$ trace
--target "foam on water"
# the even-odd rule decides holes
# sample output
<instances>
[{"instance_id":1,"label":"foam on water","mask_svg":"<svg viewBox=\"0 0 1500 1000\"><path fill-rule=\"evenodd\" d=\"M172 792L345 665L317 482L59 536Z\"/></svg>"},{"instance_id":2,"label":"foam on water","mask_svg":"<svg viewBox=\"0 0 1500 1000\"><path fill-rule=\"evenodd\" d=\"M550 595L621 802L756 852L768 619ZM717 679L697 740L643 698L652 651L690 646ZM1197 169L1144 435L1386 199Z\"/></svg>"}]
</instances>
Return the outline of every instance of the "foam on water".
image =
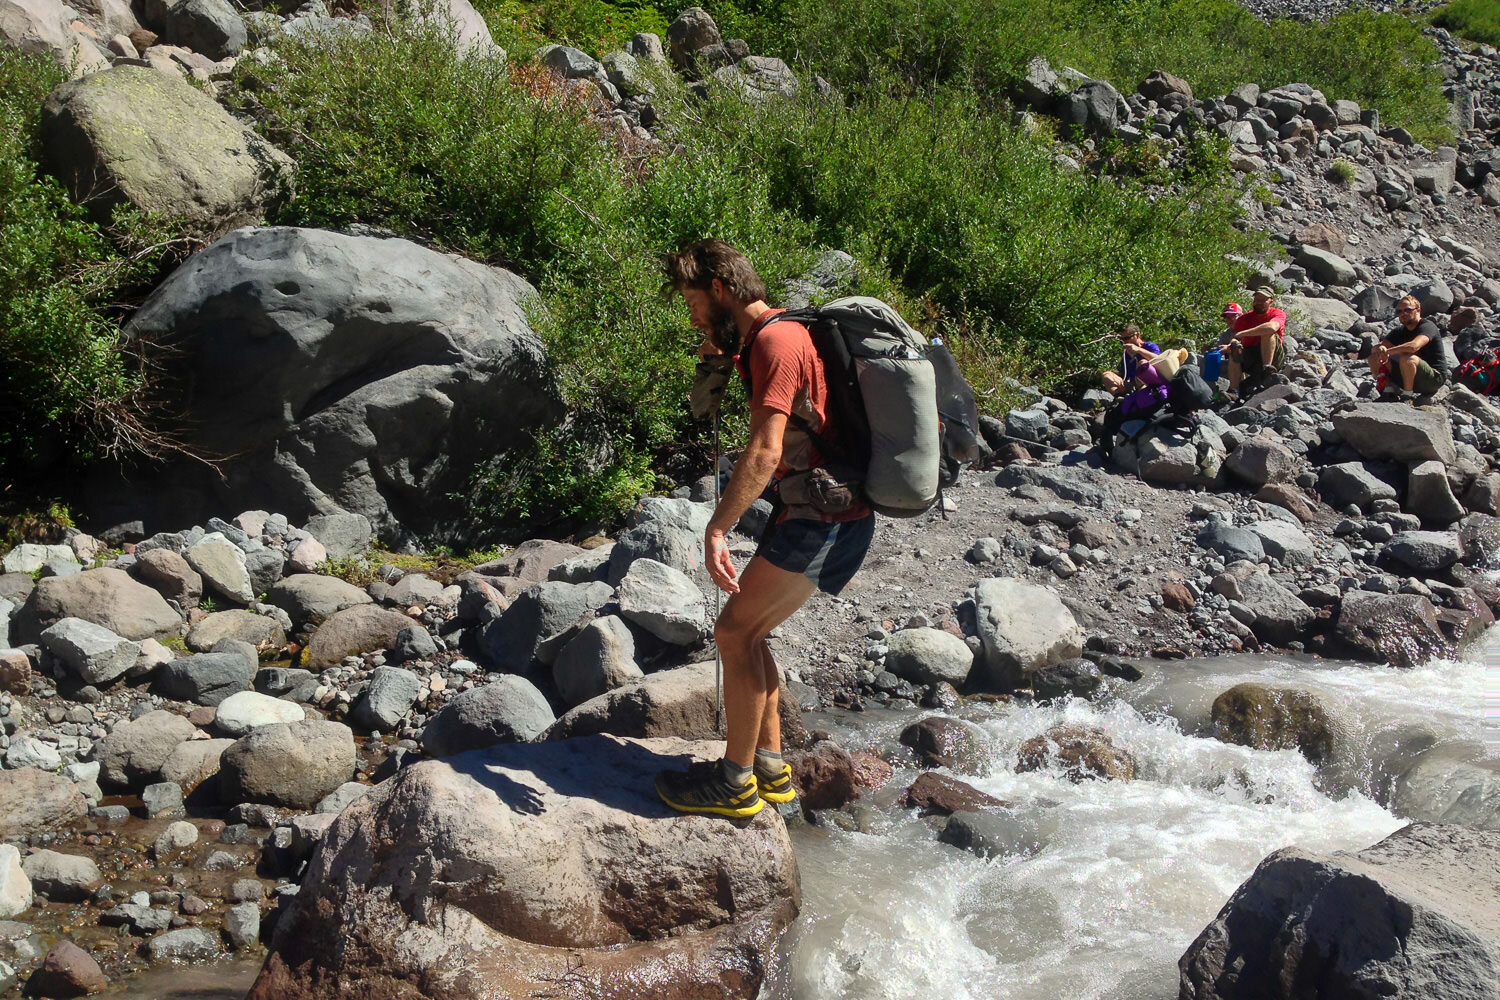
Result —
<instances>
[{"instance_id":1,"label":"foam on water","mask_svg":"<svg viewBox=\"0 0 1500 1000\"><path fill-rule=\"evenodd\" d=\"M788 970L765 995L794 1000L908 998L942 1000L1061 1000L1168 1000L1176 996L1176 960L1266 854L1292 844L1315 851L1362 850L1405 824L1356 785L1334 786L1296 751L1267 752L1225 744L1201 731L1214 696L1241 680L1309 688L1322 698L1358 747L1400 727L1422 726L1437 741L1478 740L1483 730L1486 675L1480 663L1439 662L1414 671L1226 657L1201 663L1165 666L1125 702L1003 707L975 717L993 742L992 773L970 783L1014 805L1014 851L988 861L935 841L934 824L898 807L891 796L918 773L902 770L863 813L863 833L807 829L795 835L804 891L804 913L787 937ZM1137 780L1072 783L1057 770L1015 773L1018 745L1061 721L1098 726L1137 758ZM910 716L859 728L866 743L888 739Z\"/></svg>"}]
</instances>

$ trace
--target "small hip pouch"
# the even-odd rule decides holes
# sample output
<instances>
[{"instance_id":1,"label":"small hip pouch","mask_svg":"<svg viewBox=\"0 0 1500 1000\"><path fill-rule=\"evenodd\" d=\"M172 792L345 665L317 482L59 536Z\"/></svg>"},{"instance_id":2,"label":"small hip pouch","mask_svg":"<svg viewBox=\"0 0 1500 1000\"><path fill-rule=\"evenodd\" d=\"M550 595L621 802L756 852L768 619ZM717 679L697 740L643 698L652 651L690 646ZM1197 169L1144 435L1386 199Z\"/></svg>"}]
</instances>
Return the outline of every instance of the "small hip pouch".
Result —
<instances>
[{"instance_id":1,"label":"small hip pouch","mask_svg":"<svg viewBox=\"0 0 1500 1000\"><path fill-rule=\"evenodd\" d=\"M843 513L861 502L861 484L856 477L823 467L789 474L779 482L778 493L783 503L789 506L810 506L819 513L828 514Z\"/></svg>"}]
</instances>

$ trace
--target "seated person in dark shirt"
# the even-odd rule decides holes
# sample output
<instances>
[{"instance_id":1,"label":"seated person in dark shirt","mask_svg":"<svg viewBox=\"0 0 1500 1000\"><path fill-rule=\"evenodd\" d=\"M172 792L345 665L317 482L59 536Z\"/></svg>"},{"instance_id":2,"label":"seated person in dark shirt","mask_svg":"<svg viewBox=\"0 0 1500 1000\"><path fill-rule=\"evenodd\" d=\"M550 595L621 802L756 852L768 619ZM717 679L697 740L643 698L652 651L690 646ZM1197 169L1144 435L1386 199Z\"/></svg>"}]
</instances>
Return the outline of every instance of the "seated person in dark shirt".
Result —
<instances>
[{"instance_id":1,"label":"seated person in dark shirt","mask_svg":"<svg viewBox=\"0 0 1500 1000\"><path fill-rule=\"evenodd\" d=\"M1398 325L1386 335L1373 350L1368 360L1371 372L1378 377L1382 390L1393 380L1400 389L1426 395L1437 391L1451 375L1447 354L1443 349L1440 332L1434 322L1422 318L1419 300L1412 296L1406 296L1397 303Z\"/></svg>"},{"instance_id":2,"label":"seated person in dark shirt","mask_svg":"<svg viewBox=\"0 0 1500 1000\"><path fill-rule=\"evenodd\" d=\"M1124 395L1136 389L1137 367L1143 362L1151 362L1162 352L1157 344L1144 341L1138 327L1130 324L1115 332L1122 345L1122 358L1120 370L1104 372L1102 378L1104 388L1116 396Z\"/></svg>"}]
</instances>

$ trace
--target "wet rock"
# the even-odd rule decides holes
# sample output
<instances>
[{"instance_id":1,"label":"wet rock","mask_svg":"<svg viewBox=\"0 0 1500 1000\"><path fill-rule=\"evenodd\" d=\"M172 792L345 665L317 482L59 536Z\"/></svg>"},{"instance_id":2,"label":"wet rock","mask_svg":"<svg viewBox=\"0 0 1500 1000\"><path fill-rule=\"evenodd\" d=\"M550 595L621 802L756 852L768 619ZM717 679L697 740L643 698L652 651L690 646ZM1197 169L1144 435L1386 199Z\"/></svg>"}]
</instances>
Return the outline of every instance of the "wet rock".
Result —
<instances>
[{"instance_id":1,"label":"wet rock","mask_svg":"<svg viewBox=\"0 0 1500 1000\"><path fill-rule=\"evenodd\" d=\"M1214 701L1211 714L1216 736L1223 741L1264 750L1297 749L1314 764L1323 762L1331 755L1334 744L1334 731L1326 709L1316 696L1304 689L1271 687L1254 683L1243 683L1223 692Z\"/></svg>"},{"instance_id":2,"label":"wet rock","mask_svg":"<svg viewBox=\"0 0 1500 1000\"><path fill-rule=\"evenodd\" d=\"M1343 596L1334 635L1341 655L1370 662L1387 663L1404 668L1419 666L1433 658L1448 655L1449 649L1431 603L1421 596L1412 594L1384 594L1352 589Z\"/></svg>"},{"instance_id":3,"label":"wet rock","mask_svg":"<svg viewBox=\"0 0 1500 1000\"><path fill-rule=\"evenodd\" d=\"M236 950L244 950L253 948L259 944L260 934L261 916L258 904L254 902L244 902L231 907L224 919L224 930L231 947Z\"/></svg>"},{"instance_id":4,"label":"wet rock","mask_svg":"<svg viewBox=\"0 0 1500 1000\"><path fill-rule=\"evenodd\" d=\"M226 802L251 802L277 804L300 809L309 809L352 777L356 762L353 734L346 725L324 720L305 721L265 726L240 739L222 754L219 777L222 796Z\"/></svg>"},{"instance_id":5,"label":"wet rock","mask_svg":"<svg viewBox=\"0 0 1500 1000\"><path fill-rule=\"evenodd\" d=\"M1032 688L1037 699L1043 702L1071 697L1091 699L1097 694L1103 682L1103 676L1098 666L1089 660L1081 658L1073 658L1038 670L1031 675Z\"/></svg>"},{"instance_id":6,"label":"wet rock","mask_svg":"<svg viewBox=\"0 0 1500 1000\"><path fill-rule=\"evenodd\" d=\"M638 993L640 982L671 981L671 993L696 997L754 997L779 936L796 913L800 897L791 845L780 817L768 809L744 824L673 815L651 791L655 772L665 765L720 755L718 746L669 740L635 742L600 736L585 739L499 747L446 761L426 761L404 769L335 822L310 866L292 910L280 920L267 962L249 996L253 1000L351 1000L364 984L398 966L423 979L461 965L468 986L483 995L522 995L554 988L559 949L566 949L570 982L586 997L621 997ZM424 946L413 953L398 942L412 928L414 912L442 913L442 920L423 924ZM432 871L433 879L411 882L411 871ZM580 842L601 849L579 853ZM497 892L510 903L496 908Z\"/></svg>"},{"instance_id":7,"label":"wet rock","mask_svg":"<svg viewBox=\"0 0 1500 1000\"><path fill-rule=\"evenodd\" d=\"M879 789L894 776L894 766L870 751L855 751L850 753L855 785L861 789Z\"/></svg>"},{"instance_id":8,"label":"wet rock","mask_svg":"<svg viewBox=\"0 0 1500 1000\"><path fill-rule=\"evenodd\" d=\"M1482 567L1492 567L1497 565L1497 559L1500 555L1500 519L1476 513L1465 519L1458 529L1464 564Z\"/></svg>"},{"instance_id":9,"label":"wet rock","mask_svg":"<svg viewBox=\"0 0 1500 1000\"><path fill-rule=\"evenodd\" d=\"M1115 746L1108 734L1098 728L1077 724L1059 724L1045 733L1031 738L1021 744L1016 767L1017 772L1042 770L1055 760L1071 782L1100 777L1115 780L1132 780L1136 771L1135 759L1128 751Z\"/></svg>"},{"instance_id":10,"label":"wet rock","mask_svg":"<svg viewBox=\"0 0 1500 1000\"><path fill-rule=\"evenodd\" d=\"M636 662L634 637L622 618L612 615L593 620L562 648L553 664L553 677L559 693L567 705L575 706L644 676Z\"/></svg>"},{"instance_id":11,"label":"wet rock","mask_svg":"<svg viewBox=\"0 0 1500 1000\"><path fill-rule=\"evenodd\" d=\"M1006 803L955 778L929 771L921 774L905 792L902 800L904 807L917 809L920 815L950 815L958 812L1005 806Z\"/></svg>"},{"instance_id":12,"label":"wet rock","mask_svg":"<svg viewBox=\"0 0 1500 1000\"><path fill-rule=\"evenodd\" d=\"M942 630L930 628L911 628L897 632L887 640L886 668L898 676L919 684L930 684L944 682L957 686L964 684L973 665L974 654L962 639Z\"/></svg>"},{"instance_id":13,"label":"wet rock","mask_svg":"<svg viewBox=\"0 0 1500 1000\"><path fill-rule=\"evenodd\" d=\"M1400 815L1411 819L1454 824L1493 831L1500 830L1500 768L1481 743L1462 742L1438 745L1422 752L1396 779L1391 794L1391 808Z\"/></svg>"},{"instance_id":14,"label":"wet rock","mask_svg":"<svg viewBox=\"0 0 1500 1000\"><path fill-rule=\"evenodd\" d=\"M160 862L198 842L198 830L193 824L184 820L180 820L167 825L155 839L152 849L153 856Z\"/></svg>"},{"instance_id":15,"label":"wet rock","mask_svg":"<svg viewBox=\"0 0 1500 1000\"><path fill-rule=\"evenodd\" d=\"M983 733L974 724L944 716L929 716L905 728L900 735L900 742L914 752L920 766L927 768L944 767L962 773L982 776L989 771L989 758Z\"/></svg>"},{"instance_id":16,"label":"wet rock","mask_svg":"<svg viewBox=\"0 0 1500 1000\"><path fill-rule=\"evenodd\" d=\"M504 743L529 741L537 738L553 724L554 716L545 698L533 684L518 675L506 675L461 693L428 720L422 736L423 751L433 757L445 757L466 751L485 748Z\"/></svg>"},{"instance_id":17,"label":"wet rock","mask_svg":"<svg viewBox=\"0 0 1500 1000\"><path fill-rule=\"evenodd\" d=\"M313 671L339 665L345 657L372 651L388 650L393 647L401 630L419 623L398 612L370 605L357 605L334 613L317 628L307 648L307 664Z\"/></svg>"},{"instance_id":18,"label":"wet rock","mask_svg":"<svg viewBox=\"0 0 1500 1000\"><path fill-rule=\"evenodd\" d=\"M1361 853L1317 853L1293 846L1267 856L1179 960L1182 995L1205 1000L1293 1000L1312 988L1319 996L1476 997L1493 995L1500 958L1490 901L1500 892L1500 834L1416 822Z\"/></svg>"},{"instance_id":19,"label":"wet rock","mask_svg":"<svg viewBox=\"0 0 1500 1000\"><path fill-rule=\"evenodd\" d=\"M1043 588L1012 578L995 578L981 581L975 588L976 616L979 636L983 644L982 676L992 684L1009 688L1025 685L1031 673L1039 668L1081 655L1083 634L1073 615L1055 594Z\"/></svg>"},{"instance_id":20,"label":"wet rock","mask_svg":"<svg viewBox=\"0 0 1500 1000\"><path fill-rule=\"evenodd\" d=\"M619 583L618 596L620 615L666 642L678 645L694 645L706 634L707 626L703 595L695 583L683 573L652 559L641 558L635 560Z\"/></svg>"},{"instance_id":21,"label":"wet rock","mask_svg":"<svg viewBox=\"0 0 1500 1000\"><path fill-rule=\"evenodd\" d=\"M816 743L805 751L788 751L786 757L803 808L807 810L839 809L860 796L860 788L856 779L854 761L848 752L833 742L825 740Z\"/></svg>"},{"instance_id":22,"label":"wet rock","mask_svg":"<svg viewBox=\"0 0 1500 1000\"><path fill-rule=\"evenodd\" d=\"M53 998L69 998L85 996L103 991L109 983L98 963L88 952L67 940L60 940L48 951L41 965L27 981L26 990L30 996Z\"/></svg>"},{"instance_id":23,"label":"wet rock","mask_svg":"<svg viewBox=\"0 0 1500 1000\"><path fill-rule=\"evenodd\" d=\"M183 790L175 783L168 781L147 785L141 792L143 808L148 819L165 818L180 818L186 815L183 799Z\"/></svg>"},{"instance_id":24,"label":"wet rock","mask_svg":"<svg viewBox=\"0 0 1500 1000\"><path fill-rule=\"evenodd\" d=\"M411 710L426 685L425 680L412 671L397 667L380 666L372 672L368 687L355 705L350 717L358 725L374 732L388 732L396 728Z\"/></svg>"},{"instance_id":25,"label":"wet rock","mask_svg":"<svg viewBox=\"0 0 1500 1000\"><path fill-rule=\"evenodd\" d=\"M201 962L216 958L222 954L217 935L203 928L191 927L170 931L153 938L147 944L147 951L152 962L156 963L175 962Z\"/></svg>"},{"instance_id":26,"label":"wet rock","mask_svg":"<svg viewBox=\"0 0 1500 1000\"><path fill-rule=\"evenodd\" d=\"M45 895L54 902L83 902L103 883L103 877L97 865L91 858L61 853L50 850L38 850L27 856L21 865L34 890Z\"/></svg>"},{"instance_id":27,"label":"wet rock","mask_svg":"<svg viewBox=\"0 0 1500 1000\"><path fill-rule=\"evenodd\" d=\"M996 808L987 810L954 812L938 836L939 841L960 848L985 859L1033 852L1043 846L1036 827L1013 810Z\"/></svg>"},{"instance_id":28,"label":"wet rock","mask_svg":"<svg viewBox=\"0 0 1500 1000\"><path fill-rule=\"evenodd\" d=\"M155 778L165 762L177 746L194 735L196 728L184 717L172 712L159 710L147 713L132 721L120 723L95 746L95 759L100 765L99 782L107 788L140 788Z\"/></svg>"},{"instance_id":29,"label":"wet rock","mask_svg":"<svg viewBox=\"0 0 1500 1000\"><path fill-rule=\"evenodd\" d=\"M1379 402L1354 404L1353 408L1333 414L1333 423L1341 438L1365 459L1410 462L1434 460L1450 465L1457 461L1450 424L1444 413Z\"/></svg>"}]
</instances>

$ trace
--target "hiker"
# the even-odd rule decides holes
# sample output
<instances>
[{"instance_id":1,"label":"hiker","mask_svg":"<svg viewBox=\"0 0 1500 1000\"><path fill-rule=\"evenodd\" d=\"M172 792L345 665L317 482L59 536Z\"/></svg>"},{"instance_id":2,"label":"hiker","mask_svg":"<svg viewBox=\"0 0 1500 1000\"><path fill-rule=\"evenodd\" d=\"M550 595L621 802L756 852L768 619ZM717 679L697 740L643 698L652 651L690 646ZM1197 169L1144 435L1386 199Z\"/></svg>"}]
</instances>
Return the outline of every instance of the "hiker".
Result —
<instances>
[{"instance_id":1,"label":"hiker","mask_svg":"<svg viewBox=\"0 0 1500 1000\"><path fill-rule=\"evenodd\" d=\"M1162 352L1157 344L1143 340L1141 332L1137 326L1129 324L1114 332L1122 346L1122 358L1119 372L1111 371L1102 373L1102 381L1105 389L1115 396L1122 396L1136 389L1137 370L1141 363L1153 360Z\"/></svg>"},{"instance_id":2,"label":"hiker","mask_svg":"<svg viewBox=\"0 0 1500 1000\"><path fill-rule=\"evenodd\" d=\"M739 571L729 555L725 536L772 480L782 486L787 477L823 467L824 460L803 424L824 441L837 440L829 415L829 393L822 362L806 325L790 321L770 322L783 311L768 306L764 284L744 255L719 239L696 242L665 259L666 289L680 294L689 308L692 325L705 335L698 354L704 363L731 357L750 388L750 439L711 518L704 537L706 565L715 585L730 595L713 633L723 663L727 742L723 760L658 774L655 787L666 804L681 812L747 817L759 812L765 801L781 803L795 799L790 769L782 760L778 708L779 675L765 637L819 589L837 595L860 568L874 533L874 513L850 491L846 510L822 514L809 505L781 501L753 558ZM818 483L837 493L837 483Z\"/></svg>"},{"instance_id":3,"label":"hiker","mask_svg":"<svg viewBox=\"0 0 1500 1000\"><path fill-rule=\"evenodd\" d=\"M1284 338L1287 318L1284 311L1274 307L1275 291L1270 285L1261 285L1252 290L1252 309L1232 322L1233 337L1229 341L1227 367L1231 391L1238 392L1243 380L1248 376L1252 386L1259 385L1264 377L1276 374L1285 362Z\"/></svg>"},{"instance_id":4,"label":"hiker","mask_svg":"<svg viewBox=\"0 0 1500 1000\"><path fill-rule=\"evenodd\" d=\"M1401 390L1427 395L1437 391L1451 376L1453 365L1442 341L1442 336L1433 320L1422 318L1420 301L1409 294L1397 303L1396 312L1398 323L1373 349L1368 359L1370 369L1382 391L1397 389L1391 384L1393 371Z\"/></svg>"},{"instance_id":5,"label":"hiker","mask_svg":"<svg viewBox=\"0 0 1500 1000\"><path fill-rule=\"evenodd\" d=\"M1235 327L1236 322L1243 316L1243 308L1236 302L1229 302L1220 314L1226 325L1219 338L1217 346L1221 350L1227 347L1234 339L1236 334Z\"/></svg>"},{"instance_id":6,"label":"hiker","mask_svg":"<svg viewBox=\"0 0 1500 1000\"><path fill-rule=\"evenodd\" d=\"M1168 401L1170 380L1164 376L1157 366L1147 363L1137 367L1132 391L1104 415L1100 449L1106 459L1112 452L1116 435L1125 422L1137 419L1147 419L1156 413Z\"/></svg>"}]
</instances>

